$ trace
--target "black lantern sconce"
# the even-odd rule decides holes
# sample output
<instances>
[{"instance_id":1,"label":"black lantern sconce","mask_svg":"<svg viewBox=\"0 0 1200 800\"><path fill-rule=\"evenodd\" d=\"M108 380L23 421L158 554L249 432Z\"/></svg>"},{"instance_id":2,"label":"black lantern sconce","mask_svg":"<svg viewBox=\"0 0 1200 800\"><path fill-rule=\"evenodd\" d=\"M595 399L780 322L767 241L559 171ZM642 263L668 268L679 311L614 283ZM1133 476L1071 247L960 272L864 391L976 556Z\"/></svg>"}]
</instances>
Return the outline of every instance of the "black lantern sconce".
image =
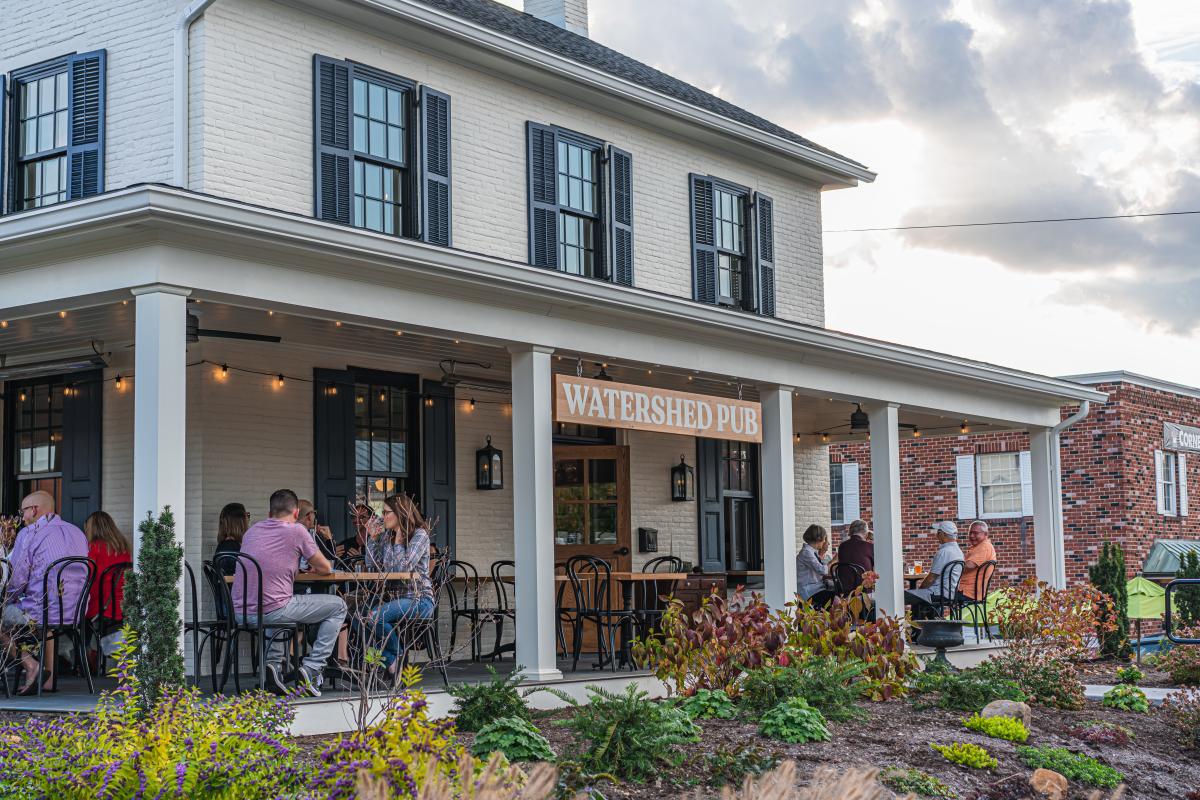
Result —
<instances>
[{"instance_id":1,"label":"black lantern sconce","mask_svg":"<svg viewBox=\"0 0 1200 800\"><path fill-rule=\"evenodd\" d=\"M681 455L680 463L671 468L671 501L689 501L694 500L695 482L694 469L686 463L683 456Z\"/></svg>"},{"instance_id":2,"label":"black lantern sconce","mask_svg":"<svg viewBox=\"0 0 1200 800\"><path fill-rule=\"evenodd\" d=\"M491 437L487 436L485 447L476 451L477 490L495 490L503 488L503 452L493 447L491 443Z\"/></svg>"}]
</instances>

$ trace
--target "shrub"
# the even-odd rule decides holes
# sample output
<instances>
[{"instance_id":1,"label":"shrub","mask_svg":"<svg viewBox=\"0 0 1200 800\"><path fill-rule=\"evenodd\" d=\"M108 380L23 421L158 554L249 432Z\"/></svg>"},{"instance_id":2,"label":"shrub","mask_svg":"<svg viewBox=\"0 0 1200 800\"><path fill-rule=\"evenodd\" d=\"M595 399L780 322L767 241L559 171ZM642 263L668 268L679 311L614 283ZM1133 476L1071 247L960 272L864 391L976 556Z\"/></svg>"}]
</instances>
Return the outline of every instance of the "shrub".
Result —
<instances>
[{"instance_id":1,"label":"shrub","mask_svg":"<svg viewBox=\"0 0 1200 800\"><path fill-rule=\"evenodd\" d=\"M1021 721L1011 717L982 717L977 714L963 721L965 727L993 738L1022 743L1028 740L1029 732Z\"/></svg>"},{"instance_id":2,"label":"shrub","mask_svg":"<svg viewBox=\"0 0 1200 800\"><path fill-rule=\"evenodd\" d=\"M1123 684L1136 685L1145 678L1144 673L1136 666L1130 665L1130 666L1119 668L1116 672L1116 676L1118 683Z\"/></svg>"},{"instance_id":3,"label":"shrub","mask_svg":"<svg viewBox=\"0 0 1200 800\"><path fill-rule=\"evenodd\" d=\"M1134 732L1129 727L1103 721L1090 721L1078 726L1067 729L1067 733L1078 740L1095 745L1126 746L1134 739Z\"/></svg>"},{"instance_id":4,"label":"shrub","mask_svg":"<svg viewBox=\"0 0 1200 800\"><path fill-rule=\"evenodd\" d=\"M1026 695L1014 681L1000 677L991 671L979 669L968 669L955 673L940 662L934 661L929 663L924 671L917 674L911 687L918 705L936 705L944 709L974 712L980 711L989 703L996 700L1026 701Z\"/></svg>"},{"instance_id":5,"label":"shrub","mask_svg":"<svg viewBox=\"0 0 1200 800\"><path fill-rule=\"evenodd\" d=\"M1177 644L1158 656L1155 663L1157 668L1168 673L1173 683L1188 686L1200 685L1200 646L1194 645L1181 645ZM1177 635L1186 638L1200 638L1200 625L1181 629Z\"/></svg>"},{"instance_id":6,"label":"shrub","mask_svg":"<svg viewBox=\"0 0 1200 800\"><path fill-rule=\"evenodd\" d=\"M880 782L889 789L898 794L903 795L910 793L923 797L942 798L954 798L955 794L947 785L938 779L916 768L903 769L896 767L889 767L882 772L879 777Z\"/></svg>"},{"instance_id":7,"label":"shrub","mask_svg":"<svg viewBox=\"0 0 1200 800\"><path fill-rule=\"evenodd\" d=\"M548 741L528 720L518 717L502 717L483 726L477 734L471 748L473 754L484 759L494 752L502 753L510 762L527 761L553 761L555 756Z\"/></svg>"},{"instance_id":8,"label":"shrub","mask_svg":"<svg viewBox=\"0 0 1200 800\"><path fill-rule=\"evenodd\" d=\"M748 672L741 685L741 692L738 698L738 704L745 717L758 718L788 699L798 696L800 680L799 671L793 668L773 667L765 667Z\"/></svg>"},{"instance_id":9,"label":"shrub","mask_svg":"<svg viewBox=\"0 0 1200 800\"><path fill-rule=\"evenodd\" d=\"M1025 765L1033 769L1044 768L1058 772L1069 780L1078 780L1103 788L1113 788L1122 782L1123 776L1115 770L1086 755L1072 753L1064 748L1044 746L1039 747L1021 746L1017 748L1017 755Z\"/></svg>"},{"instance_id":10,"label":"shrub","mask_svg":"<svg viewBox=\"0 0 1200 800\"><path fill-rule=\"evenodd\" d=\"M1094 633L1103 635L1114 626L1111 600L1104 594L1089 586L1075 585L1065 589L1057 589L1031 579L1019 585L1007 587L996 605L1001 637L1009 643L1009 649L1041 655L1052 654L1062 660L1074 660L1086 655L1088 638Z\"/></svg>"},{"instance_id":11,"label":"shrub","mask_svg":"<svg viewBox=\"0 0 1200 800\"><path fill-rule=\"evenodd\" d=\"M1189 627L1200 626L1200 587L1193 585L1180 586L1173 594L1174 611L1178 614L1180 627ZM1195 550L1189 550L1181 559L1180 568L1176 573L1176 578L1200 578L1200 557Z\"/></svg>"},{"instance_id":12,"label":"shrub","mask_svg":"<svg viewBox=\"0 0 1200 800\"><path fill-rule=\"evenodd\" d=\"M672 704L652 702L646 692L630 685L619 695L594 686L588 687L589 702L583 703L557 689L545 689L573 707L574 715L555 724L569 727L581 742L587 742L587 749L579 755L580 766L585 772L608 773L624 779L639 781L653 776L662 765L677 766L685 758L679 746L697 741L700 730L683 710Z\"/></svg>"},{"instance_id":13,"label":"shrub","mask_svg":"<svg viewBox=\"0 0 1200 800\"><path fill-rule=\"evenodd\" d=\"M688 715L691 719L706 718L731 719L735 713L734 705L727 694L722 691L701 689L691 696L683 698L679 705Z\"/></svg>"},{"instance_id":14,"label":"shrub","mask_svg":"<svg viewBox=\"0 0 1200 800\"><path fill-rule=\"evenodd\" d=\"M1169 695L1163 704L1164 709L1171 714L1172 722L1180 730L1182 744L1189 749L1200 749L1200 690L1191 688Z\"/></svg>"},{"instance_id":15,"label":"shrub","mask_svg":"<svg viewBox=\"0 0 1200 800\"><path fill-rule=\"evenodd\" d=\"M1084 702L1084 688L1077 669L1071 662L1048 651L1010 648L1007 652L986 661L975 669L996 680L1013 680L1027 697L1028 702L1049 707L1071 710L1082 709Z\"/></svg>"},{"instance_id":16,"label":"shrub","mask_svg":"<svg viewBox=\"0 0 1200 800\"><path fill-rule=\"evenodd\" d=\"M1120 545L1114 542L1104 542L1101 554L1096 564L1089 567L1089 580L1094 587L1109 598L1110 603L1100 609L1097 618L1101 624L1098 633L1101 655L1122 658L1127 657L1131 651L1128 635L1127 597L1125 557Z\"/></svg>"},{"instance_id":17,"label":"shrub","mask_svg":"<svg viewBox=\"0 0 1200 800\"><path fill-rule=\"evenodd\" d=\"M183 548L175 541L175 521L170 508L166 506L156 520L149 513L139 526L140 546L137 556L137 568L126 573L123 604L125 622L141 645L134 667L140 692L139 701L143 711L149 711L162 693L184 685L184 662L179 647L181 628L179 582L182 574Z\"/></svg>"},{"instance_id":18,"label":"shrub","mask_svg":"<svg viewBox=\"0 0 1200 800\"><path fill-rule=\"evenodd\" d=\"M1126 684L1119 684L1105 693L1102 699L1102 706L1138 713L1148 713L1150 709L1148 700L1144 692L1138 687Z\"/></svg>"},{"instance_id":19,"label":"shrub","mask_svg":"<svg viewBox=\"0 0 1200 800\"><path fill-rule=\"evenodd\" d=\"M806 700L810 706L820 711L828 720L837 721L865 720L870 715L856 704L862 696L872 691L873 681L862 676L868 666L864 662L856 660L840 663L832 655L807 659L795 668L798 675L795 695Z\"/></svg>"},{"instance_id":20,"label":"shrub","mask_svg":"<svg viewBox=\"0 0 1200 800\"><path fill-rule=\"evenodd\" d=\"M467 732L476 732L491 721L506 717L512 717L529 721L531 717L529 709L517 688L523 679L519 665L510 675L500 675L488 664L489 681L476 684L460 684L451 686L447 691L456 698L455 723L457 730Z\"/></svg>"},{"instance_id":21,"label":"shrub","mask_svg":"<svg viewBox=\"0 0 1200 800\"><path fill-rule=\"evenodd\" d=\"M953 743L949 745L940 745L930 743L931 748L938 752L947 760L953 763L973 768L994 768L999 762L990 755L986 749L970 743Z\"/></svg>"},{"instance_id":22,"label":"shrub","mask_svg":"<svg viewBox=\"0 0 1200 800\"><path fill-rule=\"evenodd\" d=\"M726 785L740 786L747 776L757 777L777 766L781 759L779 753L767 753L759 745L744 743L732 748L722 745L714 752L704 758L700 769L706 776L706 782L711 786L718 787Z\"/></svg>"},{"instance_id":23,"label":"shrub","mask_svg":"<svg viewBox=\"0 0 1200 800\"><path fill-rule=\"evenodd\" d=\"M830 737L821 712L809 706L803 698L793 697L784 701L764 715L760 723L760 734L791 743L801 743L817 741L828 741Z\"/></svg>"},{"instance_id":24,"label":"shrub","mask_svg":"<svg viewBox=\"0 0 1200 800\"><path fill-rule=\"evenodd\" d=\"M339 736L320 755L321 768L312 776L307 787L312 795L333 800L349 800L355 797L355 778L364 772L386 787L389 798L415 798L421 786L439 775L450 781L456 780L458 767L465 749L457 743L453 720L429 720L425 695L414 687L420 682L420 670L409 666L402 674L402 691L387 701L382 720L378 725Z\"/></svg>"},{"instance_id":25,"label":"shrub","mask_svg":"<svg viewBox=\"0 0 1200 800\"><path fill-rule=\"evenodd\" d=\"M283 740L293 716L285 700L257 691L235 697L203 700L196 689L162 689L147 714L132 657L138 647L136 635L128 630L116 657L117 690L101 694L95 714L32 718L0 728L0 799L55 797L59 800L88 800L92 798L185 797L206 800L235 797L248 799L271 798L300 788L303 775L288 744Z\"/></svg>"}]
</instances>

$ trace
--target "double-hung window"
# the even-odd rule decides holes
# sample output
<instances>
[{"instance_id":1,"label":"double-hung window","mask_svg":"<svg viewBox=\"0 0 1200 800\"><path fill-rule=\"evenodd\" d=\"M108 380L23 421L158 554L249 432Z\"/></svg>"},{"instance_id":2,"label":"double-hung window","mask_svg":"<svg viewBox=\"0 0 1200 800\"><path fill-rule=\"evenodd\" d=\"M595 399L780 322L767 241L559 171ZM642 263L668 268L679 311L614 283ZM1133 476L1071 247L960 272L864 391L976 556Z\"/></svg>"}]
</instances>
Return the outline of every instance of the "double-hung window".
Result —
<instances>
[{"instance_id":1,"label":"double-hung window","mask_svg":"<svg viewBox=\"0 0 1200 800\"><path fill-rule=\"evenodd\" d=\"M105 52L69 55L15 71L11 75L11 101L8 106L10 124L8 156L7 210L18 211L52 205L68 200L96 194L103 190L103 164ZM4 89L5 79L0 75L0 89Z\"/></svg>"},{"instance_id":2,"label":"double-hung window","mask_svg":"<svg viewBox=\"0 0 1200 800\"><path fill-rule=\"evenodd\" d=\"M696 301L775 316L775 266L773 216L773 200L768 196L717 178L692 174L690 178L693 270L693 296Z\"/></svg>"},{"instance_id":3,"label":"double-hung window","mask_svg":"<svg viewBox=\"0 0 1200 800\"><path fill-rule=\"evenodd\" d=\"M563 129L530 122L527 128L529 219L529 258L532 265L576 275L631 285L633 272L632 159L629 153L591 137Z\"/></svg>"},{"instance_id":4,"label":"double-hung window","mask_svg":"<svg viewBox=\"0 0 1200 800\"><path fill-rule=\"evenodd\" d=\"M829 464L831 521L832 525L844 525L859 518L861 513L859 495L859 466L857 462L842 462Z\"/></svg>"},{"instance_id":5,"label":"double-hung window","mask_svg":"<svg viewBox=\"0 0 1200 800\"><path fill-rule=\"evenodd\" d=\"M1157 450L1154 452L1157 511L1162 516L1188 516L1188 506L1187 462L1185 453Z\"/></svg>"},{"instance_id":6,"label":"double-hung window","mask_svg":"<svg viewBox=\"0 0 1200 800\"><path fill-rule=\"evenodd\" d=\"M1032 471L1029 451L1006 451L956 456L956 474L958 509L959 520L1017 518L1032 515Z\"/></svg>"},{"instance_id":7,"label":"double-hung window","mask_svg":"<svg viewBox=\"0 0 1200 800\"><path fill-rule=\"evenodd\" d=\"M318 219L448 246L450 242L450 96L365 65L318 56L314 57L316 121L315 206Z\"/></svg>"}]
</instances>

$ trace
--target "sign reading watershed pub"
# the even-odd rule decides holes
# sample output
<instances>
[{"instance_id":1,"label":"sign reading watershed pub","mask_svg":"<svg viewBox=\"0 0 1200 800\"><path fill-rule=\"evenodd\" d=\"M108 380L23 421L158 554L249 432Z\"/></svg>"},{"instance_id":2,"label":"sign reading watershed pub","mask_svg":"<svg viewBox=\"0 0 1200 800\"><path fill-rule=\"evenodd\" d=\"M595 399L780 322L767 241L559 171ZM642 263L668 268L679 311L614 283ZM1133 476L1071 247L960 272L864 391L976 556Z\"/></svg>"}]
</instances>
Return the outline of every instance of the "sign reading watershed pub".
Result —
<instances>
[{"instance_id":1,"label":"sign reading watershed pub","mask_svg":"<svg viewBox=\"0 0 1200 800\"><path fill-rule=\"evenodd\" d=\"M758 443L762 441L761 422L761 407L759 403L559 374L555 380L555 421L609 427L643 430Z\"/></svg>"},{"instance_id":2,"label":"sign reading watershed pub","mask_svg":"<svg viewBox=\"0 0 1200 800\"><path fill-rule=\"evenodd\" d=\"M1170 450L1194 452L1200 453L1200 428L1179 425L1172 423L1164 422L1164 448Z\"/></svg>"}]
</instances>

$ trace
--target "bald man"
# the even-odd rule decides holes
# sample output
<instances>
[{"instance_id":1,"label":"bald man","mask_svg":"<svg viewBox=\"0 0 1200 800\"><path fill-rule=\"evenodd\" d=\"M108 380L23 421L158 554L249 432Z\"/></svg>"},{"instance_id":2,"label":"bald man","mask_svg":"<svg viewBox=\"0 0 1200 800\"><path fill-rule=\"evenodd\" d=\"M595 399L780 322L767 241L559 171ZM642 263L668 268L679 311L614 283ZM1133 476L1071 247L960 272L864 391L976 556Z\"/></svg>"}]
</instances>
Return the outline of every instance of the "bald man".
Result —
<instances>
[{"instance_id":1,"label":"bald man","mask_svg":"<svg viewBox=\"0 0 1200 800\"><path fill-rule=\"evenodd\" d=\"M60 624L60 604L55 596L47 605L43 590L47 570L52 563L65 557L86 557L88 553L87 538L81 529L57 516L53 497L45 492L37 491L24 498L20 507L24 524L17 537L10 557L11 572L0 622L7 628L42 625L44 612L48 612L48 623ZM59 576L51 575L51 583L57 577L61 578L63 615L68 616L73 614L82 595L87 574L80 564L63 568ZM30 653L23 653L21 657L25 670L25 680L21 688L21 693L28 693L36 679L37 663ZM47 684L52 668L50 661L46 664Z\"/></svg>"}]
</instances>

